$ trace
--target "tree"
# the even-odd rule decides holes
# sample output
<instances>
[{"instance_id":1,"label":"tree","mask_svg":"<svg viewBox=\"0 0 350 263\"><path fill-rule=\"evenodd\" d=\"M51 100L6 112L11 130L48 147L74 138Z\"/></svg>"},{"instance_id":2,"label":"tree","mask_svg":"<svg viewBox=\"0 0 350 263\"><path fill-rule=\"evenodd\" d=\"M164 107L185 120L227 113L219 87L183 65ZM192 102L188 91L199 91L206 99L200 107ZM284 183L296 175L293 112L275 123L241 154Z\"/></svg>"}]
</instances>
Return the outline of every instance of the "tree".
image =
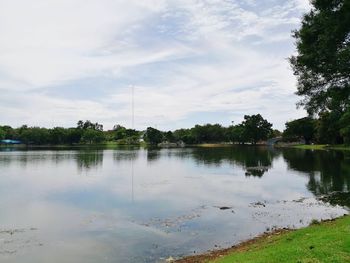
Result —
<instances>
[{"instance_id":1,"label":"tree","mask_svg":"<svg viewBox=\"0 0 350 263\"><path fill-rule=\"evenodd\" d=\"M244 129L243 132L243 137L244 141L248 142L248 141L254 144L255 144L259 141L264 140L266 140L272 132L272 124L270 123L259 114L255 115L246 115L244 116L244 120L242 123Z\"/></svg>"},{"instance_id":2,"label":"tree","mask_svg":"<svg viewBox=\"0 0 350 263\"><path fill-rule=\"evenodd\" d=\"M233 125L228 128L228 134L229 132L228 139L232 142L234 142L242 144L245 143L244 133L245 129L243 124L238 124L240 125Z\"/></svg>"},{"instance_id":3,"label":"tree","mask_svg":"<svg viewBox=\"0 0 350 263\"><path fill-rule=\"evenodd\" d=\"M336 144L343 143L343 139L341 134L340 131L340 124L339 120L341 119L342 113L336 110L332 111L323 112L319 114L319 118L317 121L317 141L320 143L325 143Z\"/></svg>"},{"instance_id":4,"label":"tree","mask_svg":"<svg viewBox=\"0 0 350 263\"><path fill-rule=\"evenodd\" d=\"M225 135L224 128L219 124L207 124L205 125L195 125L195 126L192 130L192 135L194 136L197 143L208 143L221 142L225 140Z\"/></svg>"},{"instance_id":5,"label":"tree","mask_svg":"<svg viewBox=\"0 0 350 263\"><path fill-rule=\"evenodd\" d=\"M86 129L83 133L81 138L81 142L92 144L93 143L99 143L103 141L104 139L104 135L102 131L91 129Z\"/></svg>"},{"instance_id":6,"label":"tree","mask_svg":"<svg viewBox=\"0 0 350 263\"><path fill-rule=\"evenodd\" d=\"M343 115L340 120L340 125L341 127L340 132L344 139L344 142L349 145L350 143L350 109L344 114Z\"/></svg>"},{"instance_id":7,"label":"tree","mask_svg":"<svg viewBox=\"0 0 350 263\"><path fill-rule=\"evenodd\" d=\"M78 129L82 129L86 130L87 129L91 129L99 131L103 131L103 125L96 122L97 123L93 123L89 120L87 120L84 122L81 120L80 119L77 123L77 127Z\"/></svg>"},{"instance_id":8,"label":"tree","mask_svg":"<svg viewBox=\"0 0 350 263\"><path fill-rule=\"evenodd\" d=\"M67 129L65 129L61 127L56 127L50 130L49 129L50 137L50 143L53 144L65 144L67 141Z\"/></svg>"},{"instance_id":9,"label":"tree","mask_svg":"<svg viewBox=\"0 0 350 263\"><path fill-rule=\"evenodd\" d=\"M176 140L175 136L174 136L173 132L169 131L164 133L164 137L167 142L175 142Z\"/></svg>"},{"instance_id":10,"label":"tree","mask_svg":"<svg viewBox=\"0 0 350 263\"><path fill-rule=\"evenodd\" d=\"M83 131L77 128L68 128L66 132L66 143L69 144L75 144L80 142L82 135Z\"/></svg>"},{"instance_id":11,"label":"tree","mask_svg":"<svg viewBox=\"0 0 350 263\"><path fill-rule=\"evenodd\" d=\"M187 144L192 144L196 143L196 139L193 135L192 133L192 129L179 129L175 131L174 131L173 135L174 135L176 141L182 141Z\"/></svg>"},{"instance_id":12,"label":"tree","mask_svg":"<svg viewBox=\"0 0 350 263\"><path fill-rule=\"evenodd\" d=\"M305 107L309 114L318 113L324 111L337 109L343 112L349 107L350 89L350 0L312 0L313 9L303 17L302 26L299 30L294 32L298 54L289 58L298 82L298 89L297 94L305 98L298 104Z\"/></svg>"},{"instance_id":13,"label":"tree","mask_svg":"<svg viewBox=\"0 0 350 263\"><path fill-rule=\"evenodd\" d=\"M151 127L148 127L144 135L144 140L148 143L154 145L155 145L162 142L163 140L163 136L162 132L158 130Z\"/></svg>"},{"instance_id":14,"label":"tree","mask_svg":"<svg viewBox=\"0 0 350 263\"><path fill-rule=\"evenodd\" d=\"M299 119L288 122L285 124L286 128L283 134L283 137L288 140L298 139L302 138L304 139L306 144L309 144L311 140L315 139L316 127L316 121L313 119L309 117Z\"/></svg>"},{"instance_id":15,"label":"tree","mask_svg":"<svg viewBox=\"0 0 350 263\"><path fill-rule=\"evenodd\" d=\"M50 142L50 135L49 130L45 128L35 127L31 127L29 128L23 129L20 135L20 139L23 143L28 144L40 145L49 144Z\"/></svg>"},{"instance_id":16,"label":"tree","mask_svg":"<svg viewBox=\"0 0 350 263\"><path fill-rule=\"evenodd\" d=\"M0 126L0 140L6 139L5 138L5 132Z\"/></svg>"},{"instance_id":17,"label":"tree","mask_svg":"<svg viewBox=\"0 0 350 263\"><path fill-rule=\"evenodd\" d=\"M3 126L0 128L4 131L5 135L5 139L18 139L18 135L17 131L10 126L6 125L4 126Z\"/></svg>"}]
</instances>

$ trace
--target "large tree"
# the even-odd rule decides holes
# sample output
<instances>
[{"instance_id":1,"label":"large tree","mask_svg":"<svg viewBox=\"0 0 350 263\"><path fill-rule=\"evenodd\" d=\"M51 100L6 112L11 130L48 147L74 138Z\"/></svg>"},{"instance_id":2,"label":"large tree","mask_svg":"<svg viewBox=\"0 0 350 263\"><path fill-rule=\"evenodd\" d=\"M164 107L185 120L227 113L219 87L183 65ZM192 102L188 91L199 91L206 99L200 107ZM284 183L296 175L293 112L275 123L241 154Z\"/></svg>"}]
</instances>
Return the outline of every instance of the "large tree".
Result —
<instances>
[{"instance_id":1,"label":"large tree","mask_svg":"<svg viewBox=\"0 0 350 263\"><path fill-rule=\"evenodd\" d=\"M144 140L148 143L153 145L157 145L157 144L162 142L163 140L163 133L160 131L154 128L150 127L148 127L144 135Z\"/></svg>"},{"instance_id":2,"label":"large tree","mask_svg":"<svg viewBox=\"0 0 350 263\"><path fill-rule=\"evenodd\" d=\"M310 144L311 141L315 138L316 130L316 121L313 119L309 117L294 120L286 123L286 128L283 134L283 137L288 140L298 139L302 138L304 139L306 144Z\"/></svg>"},{"instance_id":3,"label":"large tree","mask_svg":"<svg viewBox=\"0 0 350 263\"><path fill-rule=\"evenodd\" d=\"M261 140L266 140L272 132L272 124L270 123L259 114L255 114L257 115L246 115L244 116L244 120L242 123L243 128L244 128L243 134L244 140L248 142L248 141L254 144Z\"/></svg>"},{"instance_id":4,"label":"large tree","mask_svg":"<svg viewBox=\"0 0 350 263\"><path fill-rule=\"evenodd\" d=\"M350 90L350 0L311 0L312 10L304 16L301 28L293 33L296 40L297 51L297 55L291 57L290 61L298 81L298 89L297 94L304 97L299 104L305 108L309 114L313 114L331 110L346 111L349 106Z\"/></svg>"}]
</instances>

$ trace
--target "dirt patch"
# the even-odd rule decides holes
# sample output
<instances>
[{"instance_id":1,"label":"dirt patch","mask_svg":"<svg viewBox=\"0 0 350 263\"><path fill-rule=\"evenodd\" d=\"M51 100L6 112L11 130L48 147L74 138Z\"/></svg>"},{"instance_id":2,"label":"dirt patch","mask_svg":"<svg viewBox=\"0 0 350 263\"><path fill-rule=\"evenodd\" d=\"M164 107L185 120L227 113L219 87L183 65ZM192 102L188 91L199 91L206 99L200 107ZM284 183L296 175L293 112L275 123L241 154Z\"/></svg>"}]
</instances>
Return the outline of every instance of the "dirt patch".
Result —
<instances>
[{"instance_id":1,"label":"dirt patch","mask_svg":"<svg viewBox=\"0 0 350 263\"><path fill-rule=\"evenodd\" d=\"M233 252L238 252L247 251L251 246L252 245L260 241L260 240L267 239L271 238L273 236L277 236L287 232L293 231L293 230L285 228L286 229L280 229L272 231L274 232L268 233L264 233L252 239L243 242L239 244L226 249L216 250L210 251L204 254L192 256L189 256L172 262L179 263L203 263L207 262L211 260L217 259L221 257L229 254Z\"/></svg>"}]
</instances>

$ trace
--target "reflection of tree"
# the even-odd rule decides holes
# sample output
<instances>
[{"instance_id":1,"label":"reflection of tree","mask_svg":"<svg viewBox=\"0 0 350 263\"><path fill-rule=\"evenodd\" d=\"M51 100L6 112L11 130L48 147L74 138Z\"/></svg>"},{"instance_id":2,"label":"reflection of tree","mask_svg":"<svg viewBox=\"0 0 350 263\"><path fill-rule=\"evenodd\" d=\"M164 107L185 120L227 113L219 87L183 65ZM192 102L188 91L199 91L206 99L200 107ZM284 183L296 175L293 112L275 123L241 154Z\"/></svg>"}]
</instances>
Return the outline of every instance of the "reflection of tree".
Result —
<instances>
[{"instance_id":1,"label":"reflection of tree","mask_svg":"<svg viewBox=\"0 0 350 263\"><path fill-rule=\"evenodd\" d=\"M161 154L160 155L161 150L158 148L150 148L148 149L147 150L147 161L150 162L151 162L155 161L159 159Z\"/></svg>"},{"instance_id":2,"label":"reflection of tree","mask_svg":"<svg viewBox=\"0 0 350 263\"><path fill-rule=\"evenodd\" d=\"M192 156L196 159L198 163L203 163L207 165L219 165L224 162L228 162L232 164L242 166L246 171L246 176L254 176L261 177L271 166L273 160L278 154L278 152L273 150L266 147L240 146L232 146L234 147L210 148L196 148L191 152Z\"/></svg>"},{"instance_id":3,"label":"reflection of tree","mask_svg":"<svg viewBox=\"0 0 350 263\"><path fill-rule=\"evenodd\" d=\"M102 165L103 161L103 150L79 150L81 151L77 151L76 159L77 163L79 169L84 170L82 169L88 170L94 167L97 167Z\"/></svg>"},{"instance_id":4,"label":"reflection of tree","mask_svg":"<svg viewBox=\"0 0 350 263\"><path fill-rule=\"evenodd\" d=\"M337 151L313 151L309 150L283 149L283 156L287 163L290 169L302 172L308 175L309 181L307 185L308 189L316 195L324 194L328 194L334 191L350 191L350 153Z\"/></svg>"},{"instance_id":5,"label":"reflection of tree","mask_svg":"<svg viewBox=\"0 0 350 263\"><path fill-rule=\"evenodd\" d=\"M134 150L130 149L131 150L117 150L113 152L113 159L118 162L123 161L127 161L136 160L138 157L138 150Z\"/></svg>"}]
</instances>

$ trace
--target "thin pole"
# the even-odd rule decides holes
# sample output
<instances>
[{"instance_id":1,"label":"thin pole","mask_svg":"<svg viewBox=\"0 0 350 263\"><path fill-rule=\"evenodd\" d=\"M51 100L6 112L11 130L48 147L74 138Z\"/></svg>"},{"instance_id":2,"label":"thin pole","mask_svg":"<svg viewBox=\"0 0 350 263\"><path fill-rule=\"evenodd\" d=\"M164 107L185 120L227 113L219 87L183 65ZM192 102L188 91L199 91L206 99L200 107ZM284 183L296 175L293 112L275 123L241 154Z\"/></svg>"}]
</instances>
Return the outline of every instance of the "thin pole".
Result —
<instances>
[{"instance_id":1,"label":"thin pole","mask_svg":"<svg viewBox=\"0 0 350 263\"><path fill-rule=\"evenodd\" d=\"M131 86L132 92L132 129L134 129L134 86Z\"/></svg>"}]
</instances>

